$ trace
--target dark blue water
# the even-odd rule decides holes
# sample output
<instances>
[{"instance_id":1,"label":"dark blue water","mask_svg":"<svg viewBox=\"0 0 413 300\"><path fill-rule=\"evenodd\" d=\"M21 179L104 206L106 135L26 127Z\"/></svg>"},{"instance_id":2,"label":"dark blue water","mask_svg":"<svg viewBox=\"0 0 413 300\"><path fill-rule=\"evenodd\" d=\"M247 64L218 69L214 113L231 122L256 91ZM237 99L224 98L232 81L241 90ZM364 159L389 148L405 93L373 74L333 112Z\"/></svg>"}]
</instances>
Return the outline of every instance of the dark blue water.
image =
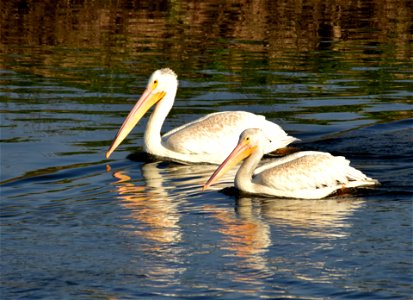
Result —
<instances>
[{"instance_id":1,"label":"dark blue water","mask_svg":"<svg viewBox=\"0 0 413 300\"><path fill-rule=\"evenodd\" d=\"M51 5L46 3L33 7L30 3L6 4L0 53L1 169L0 295L2 299L165 299L254 299L410 299L413 291L413 211L412 60L408 38L411 13L402 1L388 1L385 12L367 0L360 8L340 3L338 11L327 4L310 10L300 6L240 3L239 5L210 1L204 4L165 2L156 5L145 1L139 4L114 6L98 3L90 8L87 3ZM175 105L163 126L166 131L208 113L226 110L245 110L264 115L301 140L296 146L304 150L321 150L348 157L354 166L382 183L379 187L317 200L299 200L237 196L230 188L235 170L207 192L200 189L216 167L205 165L182 165L160 161L146 161L140 153L146 120L142 121L107 161L104 156L112 138L144 87L153 69L170 66L178 73L180 84ZM289 20L303 20L293 27Z\"/></svg>"}]
</instances>

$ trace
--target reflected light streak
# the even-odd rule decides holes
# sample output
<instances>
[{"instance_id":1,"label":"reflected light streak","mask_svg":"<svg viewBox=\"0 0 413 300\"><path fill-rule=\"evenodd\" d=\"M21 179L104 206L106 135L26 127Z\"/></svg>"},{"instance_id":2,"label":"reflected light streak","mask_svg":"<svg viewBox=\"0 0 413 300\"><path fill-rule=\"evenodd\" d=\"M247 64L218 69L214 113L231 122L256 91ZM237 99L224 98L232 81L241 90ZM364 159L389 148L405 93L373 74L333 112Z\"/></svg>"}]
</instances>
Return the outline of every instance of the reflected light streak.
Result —
<instances>
[{"instance_id":1,"label":"reflected light streak","mask_svg":"<svg viewBox=\"0 0 413 300\"><path fill-rule=\"evenodd\" d=\"M113 176L119 180L115 183L122 206L129 209L131 213L131 218L146 225L148 230L137 231L135 232L149 240L155 241L161 243L177 243L182 239L179 226L179 214L177 210L177 202L171 201L166 192L155 188L160 183L156 181L156 176L152 176L143 166L142 172L146 174L145 178L150 180L153 179L147 186L137 186L129 180L132 179L123 171L114 171Z\"/></svg>"},{"instance_id":2,"label":"reflected light streak","mask_svg":"<svg viewBox=\"0 0 413 300\"><path fill-rule=\"evenodd\" d=\"M221 226L217 231L223 235L222 248L230 252L229 256L234 256L241 259L236 261L237 266L241 264L245 272L239 272L231 274L235 281L254 284L262 284L260 279L273 275L267 265L267 261L265 254L271 244L270 226L254 216L248 209L239 211L238 216L232 211L223 208L211 207L203 207L203 211L211 212L213 217L220 222ZM244 291L249 293L255 291Z\"/></svg>"},{"instance_id":3,"label":"reflected light streak","mask_svg":"<svg viewBox=\"0 0 413 300\"><path fill-rule=\"evenodd\" d=\"M118 179L114 184L117 190L121 206L129 210L131 219L137 222L136 229L131 232L138 238L136 244L138 256L146 255L151 263L147 267L143 266L149 279L151 279L153 286L162 285L166 282L173 283L178 280L176 274L184 271L181 253L183 249L177 245L182 241L182 230L179 224L180 216L178 209L179 201L174 201L162 187L162 178L156 165L152 164L147 164L142 167L142 173L146 182L146 186L139 186L135 184L130 176L124 171L114 171L112 176ZM139 239L143 237L143 241Z\"/></svg>"}]
</instances>

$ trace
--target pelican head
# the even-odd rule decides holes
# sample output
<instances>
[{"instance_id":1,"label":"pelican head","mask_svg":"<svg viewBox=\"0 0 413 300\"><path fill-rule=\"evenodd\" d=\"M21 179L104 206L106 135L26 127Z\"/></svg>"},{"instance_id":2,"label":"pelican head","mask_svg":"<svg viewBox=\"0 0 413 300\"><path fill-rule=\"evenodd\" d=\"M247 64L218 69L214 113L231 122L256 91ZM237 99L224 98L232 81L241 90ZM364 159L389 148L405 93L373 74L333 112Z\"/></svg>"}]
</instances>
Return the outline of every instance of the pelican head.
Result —
<instances>
[{"instance_id":1,"label":"pelican head","mask_svg":"<svg viewBox=\"0 0 413 300\"><path fill-rule=\"evenodd\" d=\"M243 131L241 134L237 145L234 149L224 161L217 169L212 175L205 185L203 186L203 190L205 190L214 183L220 178L229 170L235 166L241 161L252 155L252 154L256 152L260 152L261 156L264 154L264 146L271 141L267 138L262 130L258 128L251 128Z\"/></svg>"},{"instance_id":2,"label":"pelican head","mask_svg":"<svg viewBox=\"0 0 413 300\"><path fill-rule=\"evenodd\" d=\"M116 135L109 149L106 153L106 158L108 158L111 154L119 145L136 125L146 112L154 105L164 99L171 99L172 103L169 105L172 107L178 84L177 76L175 72L168 68L164 68L155 71L151 76L144 92L123 123Z\"/></svg>"}]
</instances>

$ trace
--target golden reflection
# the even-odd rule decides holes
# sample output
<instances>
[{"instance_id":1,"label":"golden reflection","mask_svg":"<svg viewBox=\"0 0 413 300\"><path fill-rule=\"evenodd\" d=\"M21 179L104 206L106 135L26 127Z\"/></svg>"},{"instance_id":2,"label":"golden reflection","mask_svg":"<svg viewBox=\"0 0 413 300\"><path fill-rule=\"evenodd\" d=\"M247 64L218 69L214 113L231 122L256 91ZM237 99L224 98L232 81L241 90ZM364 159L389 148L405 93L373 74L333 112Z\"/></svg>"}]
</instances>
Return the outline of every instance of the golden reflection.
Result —
<instances>
[{"instance_id":1,"label":"golden reflection","mask_svg":"<svg viewBox=\"0 0 413 300\"><path fill-rule=\"evenodd\" d=\"M238 218L233 212L229 212L222 209L214 208L214 218L220 221L223 226L219 231L227 237L228 244L225 248L235 252L237 256L247 258L251 256L265 252L267 247L270 245L271 241L269 231L269 226L252 214L250 213L249 209L242 208L238 212L241 218Z\"/></svg>"},{"instance_id":2,"label":"golden reflection","mask_svg":"<svg viewBox=\"0 0 413 300\"><path fill-rule=\"evenodd\" d=\"M267 265L267 259L265 255L271 243L270 228L268 224L252 213L249 207L238 207L238 214L231 210L209 206L202 209L212 213L213 218L219 221L220 227L217 231L223 235L221 248L229 252L228 256L234 256L242 260L242 269L249 270L246 272L240 272L231 274L234 280L242 282L255 283L259 284L259 278L269 276L271 272ZM237 264L241 263L237 260Z\"/></svg>"},{"instance_id":3,"label":"golden reflection","mask_svg":"<svg viewBox=\"0 0 413 300\"><path fill-rule=\"evenodd\" d=\"M178 245L182 240L182 231L179 223L180 219L179 206L182 202L173 197L169 197L168 192L163 187L163 182L162 177L156 164L147 164L142 166L142 174L145 180L145 185L140 185L135 181L124 171L114 171L112 176L118 179L114 184L117 190L120 205L130 211L130 218L136 221L137 225L129 229L133 235L143 239L146 241L137 243L137 247L144 252L147 256L152 258L151 263L145 270L146 274L156 282L161 282L165 280L175 280L176 274L186 269L178 267L182 262L182 258L179 253L183 251ZM110 171L110 166L106 169Z\"/></svg>"},{"instance_id":4,"label":"golden reflection","mask_svg":"<svg viewBox=\"0 0 413 300\"><path fill-rule=\"evenodd\" d=\"M157 188L161 183L151 171L156 169L144 164L142 171L145 177L150 183L145 186L138 186L131 182L131 177L123 171L117 171L113 172L113 176L118 179L115 183L122 206L130 210L132 218L147 226L147 230L143 230L135 233L139 234L149 240L155 241L159 243L168 243L179 242L181 239L180 229L178 224L179 220L179 214L177 210L177 206L178 202L173 201L164 190Z\"/></svg>"},{"instance_id":5,"label":"golden reflection","mask_svg":"<svg viewBox=\"0 0 413 300\"><path fill-rule=\"evenodd\" d=\"M365 203L360 199L343 195L321 200L298 200L240 197L234 205L235 209L231 206L201 205L193 209L205 212L218 223L217 230L223 237L217 242L219 248L225 251L224 256L237 258L231 262L242 268L243 272L235 271L229 266L225 272L235 281L251 284L245 292L255 292L253 286L259 286L263 278L274 276L275 265L278 258L272 258L268 253L270 247L277 247L277 236L271 236L271 227L277 230L289 230L294 235L303 235L311 238L332 239L347 237L351 224L351 215ZM114 171L113 176L118 179L114 184L117 190L121 205L130 211L130 216L139 224L132 233L149 241L138 246L141 250L154 256L154 261L147 273L158 281L166 277L174 280L177 273L185 270L178 265L183 264L182 255L185 251L179 244L184 241L183 232L180 225L182 206L187 204L189 198L195 205L197 197L204 197L205 193L201 192L200 188L216 166L204 165L191 165L165 164L157 162L142 165L143 182L134 181L126 171ZM219 188L232 186L234 172L221 183Z\"/></svg>"},{"instance_id":6,"label":"golden reflection","mask_svg":"<svg viewBox=\"0 0 413 300\"><path fill-rule=\"evenodd\" d=\"M142 175L144 179L144 185L139 185L124 171L114 171L113 176L118 179L114 184L116 186L121 205L129 210L131 218L144 225L144 230L141 225L133 233L142 237L151 242L152 249L146 249L159 254L158 265L148 272L153 276L171 275L177 272L167 265L169 264L160 264L161 259L171 261L181 261L179 249L171 253L165 245L174 244L174 249L183 240L182 231L179 224L181 215L179 210L189 197L197 195L202 196L206 194L201 192L201 186L215 169L215 165L189 165L169 164L164 168L159 162L142 165ZM222 248L239 258L245 263L244 267L258 273L269 272L266 266L266 260L263 255L271 243L269 226L246 209L237 215L232 209L225 209L209 205L198 209L211 213L214 219L218 220L221 225L219 232L224 235ZM226 176L214 189L220 189L233 185L235 170ZM231 275L235 280L253 282L258 279L257 276L236 273Z\"/></svg>"},{"instance_id":7,"label":"golden reflection","mask_svg":"<svg viewBox=\"0 0 413 300\"><path fill-rule=\"evenodd\" d=\"M182 238L179 224L180 218L179 205L186 201L186 197L192 194L201 193L201 185L205 182L216 167L213 165L192 165L168 164L168 167L163 169L158 161L154 163L147 163L142 166L142 174L144 181L143 185L139 185L124 171L113 171L113 177L118 179L114 184L118 193L118 197L121 201L121 205L130 210L132 218L148 227L147 230L136 232L149 240L156 241L160 243L178 243ZM232 184L234 175L236 170L227 175L215 189L219 189ZM106 170L110 170L109 166Z\"/></svg>"}]
</instances>

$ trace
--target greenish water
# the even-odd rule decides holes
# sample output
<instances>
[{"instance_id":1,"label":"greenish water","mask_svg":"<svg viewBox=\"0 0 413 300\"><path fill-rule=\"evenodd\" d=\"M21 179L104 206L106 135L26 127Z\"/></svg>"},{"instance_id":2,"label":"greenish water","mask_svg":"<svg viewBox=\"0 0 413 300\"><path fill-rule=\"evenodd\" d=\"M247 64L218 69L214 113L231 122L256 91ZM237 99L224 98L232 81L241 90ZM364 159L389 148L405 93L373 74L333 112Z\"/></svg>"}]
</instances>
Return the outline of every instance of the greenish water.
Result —
<instances>
[{"instance_id":1,"label":"greenish water","mask_svg":"<svg viewBox=\"0 0 413 300\"><path fill-rule=\"evenodd\" d=\"M41 1L34 6L31 2L5 3L0 20L1 198L1 299L63 298L100 299L172 298L199 299L219 298L226 299L264 298L323 299L330 298L409 299L413 290L412 219L412 128L413 70L411 50L411 28L412 12L407 1L364 2L358 6L349 3L293 4L285 2L160 1L156 4L149 1L112 3L66 2L49 3ZM306 200L249 198L221 192L222 188L231 187L233 172L211 191L201 192L201 188L215 167L142 161L140 154L146 119L141 122L107 161L104 156L113 136L143 90L150 74L156 69L167 66L177 71L180 82L176 102L164 125L164 132L209 113L227 110L244 110L264 115L301 140L296 146L305 150L321 150L348 157L354 166L383 183L379 188L314 201Z\"/></svg>"}]
</instances>

